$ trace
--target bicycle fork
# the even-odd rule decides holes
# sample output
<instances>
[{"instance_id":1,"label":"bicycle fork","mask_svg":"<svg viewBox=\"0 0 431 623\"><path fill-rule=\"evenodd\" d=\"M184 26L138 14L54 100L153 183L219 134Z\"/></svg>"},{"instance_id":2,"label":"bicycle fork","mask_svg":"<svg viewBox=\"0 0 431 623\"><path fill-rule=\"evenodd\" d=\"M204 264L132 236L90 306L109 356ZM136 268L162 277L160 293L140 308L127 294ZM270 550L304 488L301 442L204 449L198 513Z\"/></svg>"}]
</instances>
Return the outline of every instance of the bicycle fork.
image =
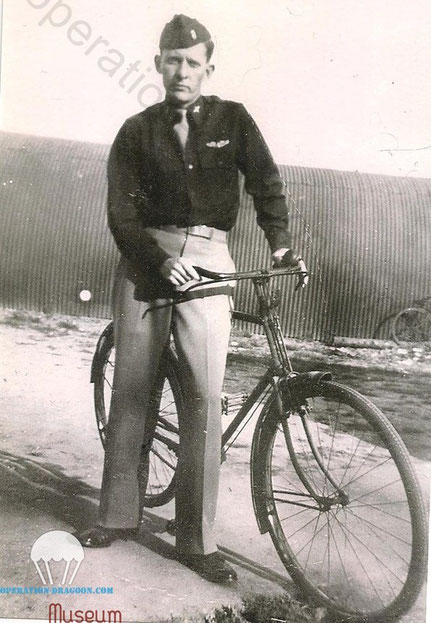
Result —
<instances>
[{"instance_id":1,"label":"bicycle fork","mask_svg":"<svg viewBox=\"0 0 431 623\"><path fill-rule=\"evenodd\" d=\"M285 441L288 448L289 456L295 471L305 488L318 505L318 510L325 512L330 510L334 506L347 506L349 503L349 497L337 484L328 471L317 448L309 429L307 420L308 410L306 406L302 405L296 411L300 417L312 455L323 475L326 483L330 483L334 489L333 493L329 495L319 495L316 491L311 481L306 475L300 465L294 449L287 419L290 415L282 416L281 422Z\"/></svg>"}]
</instances>

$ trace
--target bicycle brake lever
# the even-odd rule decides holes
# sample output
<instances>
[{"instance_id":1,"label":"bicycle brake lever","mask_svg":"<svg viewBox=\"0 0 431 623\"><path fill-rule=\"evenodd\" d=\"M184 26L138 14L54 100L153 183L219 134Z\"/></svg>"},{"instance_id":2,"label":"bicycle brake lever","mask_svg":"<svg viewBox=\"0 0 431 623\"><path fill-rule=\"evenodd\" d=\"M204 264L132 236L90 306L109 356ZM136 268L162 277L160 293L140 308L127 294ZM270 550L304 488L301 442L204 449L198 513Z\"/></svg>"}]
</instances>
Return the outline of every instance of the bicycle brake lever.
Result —
<instances>
[{"instance_id":1,"label":"bicycle brake lever","mask_svg":"<svg viewBox=\"0 0 431 623\"><path fill-rule=\"evenodd\" d=\"M292 268L292 269L296 268L301 269L301 263L305 267L301 256L297 254L290 248L284 255L281 259L279 263L274 263L272 268L283 267ZM293 292L295 292L306 285L308 276L308 272L301 272L298 276L298 280L296 285Z\"/></svg>"},{"instance_id":2,"label":"bicycle brake lever","mask_svg":"<svg viewBox=\"0 0 431 623\"><path fill-rule=\"evenodd\" d=\"M308 275L308 273L304 274L305 273L301 273L298 278L297 284L296 285L294 289L294 293L295 292L306 285L306 284L305 280Z\"/></svg>"}]
</instances>

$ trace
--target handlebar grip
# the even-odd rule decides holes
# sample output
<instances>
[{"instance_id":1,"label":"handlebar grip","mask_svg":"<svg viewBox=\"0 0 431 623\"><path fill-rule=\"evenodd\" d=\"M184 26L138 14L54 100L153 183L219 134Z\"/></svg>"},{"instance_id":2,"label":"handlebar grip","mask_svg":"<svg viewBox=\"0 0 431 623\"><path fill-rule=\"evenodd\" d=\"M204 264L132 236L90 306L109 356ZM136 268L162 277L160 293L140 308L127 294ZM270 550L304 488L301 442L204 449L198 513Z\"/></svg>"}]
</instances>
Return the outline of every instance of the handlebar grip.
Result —
<instances>
[{"instance_id":1,"label":"handlebar grip","mask_svg":"<svg viewBox=\"0 0 431 623\"><path fill-rule=\"evenodd\" d=\"M202 268L198 266L194 266L194 268L199 275L206 278L211 279L216 279L220 277L220 273L215 272Z\"/></svg>"},{"instance_id":2,"label":"handlebar grip","mask_svg":"<svg viewBox=\"0 0 431 623\"><path fill-rule=\"evenodd\" d=\"M299 269L302 268L300 264L303 258L292 249L289 249L283 256L280 261L273 265L274 268L278 267L285 268ZM299 274L297 283L295 287L295 292L300 288L304 287L308 280L308 273L304 272Z\"/></svg>"},{"instance_id":3,"label":"handlebar grip","mask_svg":"<svg viewBox=\"0 0 431 623\"><path fill-rule=\"evenodd\" d=\"M295 251L291 249L289 249L282 257L278 266L287 268L288 267L297 267L298 263L302 258Z\"/></svg>"}]
</instances>

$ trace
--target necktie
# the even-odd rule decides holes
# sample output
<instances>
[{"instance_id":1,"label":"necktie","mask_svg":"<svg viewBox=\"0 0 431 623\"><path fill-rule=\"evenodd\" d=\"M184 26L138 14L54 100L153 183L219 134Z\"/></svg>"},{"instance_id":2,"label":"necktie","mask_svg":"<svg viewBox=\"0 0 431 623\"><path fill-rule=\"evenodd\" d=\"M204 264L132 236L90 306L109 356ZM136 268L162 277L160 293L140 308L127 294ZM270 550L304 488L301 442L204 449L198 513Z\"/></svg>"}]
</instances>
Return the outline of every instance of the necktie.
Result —
<instances>
[{"instance_id":1,"label":"necktie","mask_svg":"<svg viewBox=\"0 0 431 623\"><path fill-rule=\"evenodd\" d=\"M187 119L187 109L177 109L176 111L177 115L175 119L175 124L173 128L177 136L184 153L185 149L189 131L189 125Z\"/></svg>"}]
</instances>

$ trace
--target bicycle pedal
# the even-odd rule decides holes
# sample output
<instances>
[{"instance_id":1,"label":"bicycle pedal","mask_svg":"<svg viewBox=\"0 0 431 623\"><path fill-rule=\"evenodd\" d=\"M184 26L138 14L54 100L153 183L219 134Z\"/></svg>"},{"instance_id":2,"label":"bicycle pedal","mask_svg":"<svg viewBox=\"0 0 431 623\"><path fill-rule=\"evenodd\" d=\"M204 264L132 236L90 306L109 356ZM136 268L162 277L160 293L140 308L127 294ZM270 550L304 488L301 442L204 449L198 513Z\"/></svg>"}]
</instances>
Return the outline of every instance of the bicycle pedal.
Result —
<instances>
[{"instance_id":1,"label":"bicycle pedal","mask_svg":"<svg viewBox=\"0 0 431 623\"><path fill-rule=\"evenodd\" d=\"M246 401L249 395L243 393L231 394L223 393L221 401L222 411L222 415L229 415L236 414L242 406Z\"/></svg>"}]
</instances>

